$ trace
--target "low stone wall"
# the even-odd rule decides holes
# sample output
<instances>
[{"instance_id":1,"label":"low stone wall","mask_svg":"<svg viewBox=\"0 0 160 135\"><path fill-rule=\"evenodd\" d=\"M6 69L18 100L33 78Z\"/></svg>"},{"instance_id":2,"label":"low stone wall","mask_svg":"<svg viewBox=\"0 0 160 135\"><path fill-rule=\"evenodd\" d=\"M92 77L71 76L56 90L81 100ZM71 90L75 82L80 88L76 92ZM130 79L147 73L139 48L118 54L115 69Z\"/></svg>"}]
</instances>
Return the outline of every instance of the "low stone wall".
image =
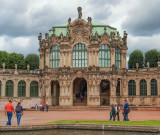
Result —
<instances>
[{"instance_id":1,"label":"low stone wall","mask_svg":"<svg viewBox=\"0 0 160 135\"><path fill-rule=\"evenodd\" d=\"M37 104L38 104L38 107L42 102L43 104L43 99L41 98L12 98L14 107L16 106L19 101L20 101L24 109L28 109L36 106L34 105ZM8 103L8 98L1 98L0 101L0 110L4 110L5 105Z\"/></svg>"},{"instance_id":2,"label":"low stone wall","mask_svg":"<svg viewBox=\"0 0 160 135\"><path fill-rule=\"evenodd\" d=\"M19 131L27 131L40 130L57 129L64 129L81 130L95 130L112 131L121 131L132 132L136 132L153 133L160 133L160 127L156 126L158 127L150 126L130 126L124 125L126 126L122 125L112 125L96 124L50 124L48 125L38 125L22 126L0 126L0 132L4 132Z\"/></svg>"}]
</instances>

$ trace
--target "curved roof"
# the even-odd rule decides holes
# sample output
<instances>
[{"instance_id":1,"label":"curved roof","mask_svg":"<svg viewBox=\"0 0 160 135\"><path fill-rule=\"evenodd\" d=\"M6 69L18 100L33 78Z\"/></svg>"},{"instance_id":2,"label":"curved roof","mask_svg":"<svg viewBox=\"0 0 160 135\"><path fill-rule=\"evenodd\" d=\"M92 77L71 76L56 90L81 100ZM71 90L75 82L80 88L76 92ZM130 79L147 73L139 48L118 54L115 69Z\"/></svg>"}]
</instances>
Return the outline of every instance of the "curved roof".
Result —
<instances>
[{"instance_id":1,"label":"curved roof","mask_svg":"<svg viewBox=\"0 0 160 135\"><path fill-rule=\"evenodd\" d=\"M116 33L115 34L115 38L117 38L117 31L118 33L117 29L102 23L98 22L92 22L92 33L94 36L97 31L98 35L102 35L105 31L104 31L105 26L107 30L106 31L110 36L111 31L112 32ZM55 34L58 36L60 36L61 32L63 35L64 36L68 35L67 34L67 32L69 32L67 28L68 23L65 23L54 27L55 29ZM49 34L50 37L53 33L52 29L51 29L48 34Z\"/></svg>"}]
</instances>

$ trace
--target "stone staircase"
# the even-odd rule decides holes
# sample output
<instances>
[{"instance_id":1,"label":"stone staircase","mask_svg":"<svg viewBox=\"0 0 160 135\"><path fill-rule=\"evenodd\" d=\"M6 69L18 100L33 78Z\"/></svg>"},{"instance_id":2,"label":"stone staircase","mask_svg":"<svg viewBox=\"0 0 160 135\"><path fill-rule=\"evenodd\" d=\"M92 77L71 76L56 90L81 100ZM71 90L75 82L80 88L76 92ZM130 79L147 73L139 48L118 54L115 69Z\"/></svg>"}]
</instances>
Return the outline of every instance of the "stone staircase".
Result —
<instances>
[{"instance_id":1,"label":"stone staircase","mask_svg":"<svg viewBox=\"0 0 160 135\"><path fill-rule=\"evenodd\" d=\"M88 99L84 98L82 103L80 99L80 98L75 100L74 99L73 106L87 106L87 100Z\"/></svg>"}]
</instances>

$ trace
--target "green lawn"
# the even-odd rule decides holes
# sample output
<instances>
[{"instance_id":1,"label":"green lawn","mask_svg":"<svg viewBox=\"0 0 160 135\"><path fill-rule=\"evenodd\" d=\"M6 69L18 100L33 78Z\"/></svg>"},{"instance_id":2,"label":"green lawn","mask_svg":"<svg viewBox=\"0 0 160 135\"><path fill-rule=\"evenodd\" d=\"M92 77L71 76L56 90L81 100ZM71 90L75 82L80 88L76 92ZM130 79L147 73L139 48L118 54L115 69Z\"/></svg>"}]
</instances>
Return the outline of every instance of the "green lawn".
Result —
<instances>
[{"instance_id":1,"label":"green lawn","mask_svg":"<svg viewBox=\"0 0 160 135\"><path fill-rule=\"evenodd\" d=\"M60 124L65 123L70 123L75 124L73 123L78 124L104 124L119 125L130 125L145 126L160 126L160 120L155 120L141 121L88 121L74 120L60 120L62 121L57 121L46 123L44 124L51 124L60 123L58 124L62 123Z\"/></svg>"}]
</instances>

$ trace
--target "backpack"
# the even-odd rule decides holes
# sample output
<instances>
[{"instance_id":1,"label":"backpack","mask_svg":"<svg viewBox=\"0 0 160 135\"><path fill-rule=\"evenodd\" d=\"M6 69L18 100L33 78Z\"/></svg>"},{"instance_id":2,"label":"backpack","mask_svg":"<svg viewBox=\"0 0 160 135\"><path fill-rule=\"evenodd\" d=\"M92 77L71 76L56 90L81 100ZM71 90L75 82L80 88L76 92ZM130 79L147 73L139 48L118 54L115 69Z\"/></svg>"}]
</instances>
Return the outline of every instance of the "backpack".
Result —
<instances>
[{"instance_id":1,"label":"backpack","mask_svg":"<svg viewBox=\"0 0 160 135\"><path fill-rule=\"evenodd\" d=\"M115 114L116 110L115 112L115 107L112 107L112 114Z\"/></svg>"},{"instance_id":2,"label":"backpack","mask_svg":"<svg viewBox=\"0 0 160 135\"><path fill-rule=\"evenodd\" d=\"M21 107L19 106L20 107L16 107L16 112L19 113L21 112Z\"/></svg>"},{"instance_id":3,"label":"backpack","mask_svg":"<svg viewBox=\"0 0 160 135\"><path fill-rule=\"evenodd\" d=\"M128 109L125 109L125 114L128 114L130 111L129 107Z\"/></svg>"}]
</instances>

